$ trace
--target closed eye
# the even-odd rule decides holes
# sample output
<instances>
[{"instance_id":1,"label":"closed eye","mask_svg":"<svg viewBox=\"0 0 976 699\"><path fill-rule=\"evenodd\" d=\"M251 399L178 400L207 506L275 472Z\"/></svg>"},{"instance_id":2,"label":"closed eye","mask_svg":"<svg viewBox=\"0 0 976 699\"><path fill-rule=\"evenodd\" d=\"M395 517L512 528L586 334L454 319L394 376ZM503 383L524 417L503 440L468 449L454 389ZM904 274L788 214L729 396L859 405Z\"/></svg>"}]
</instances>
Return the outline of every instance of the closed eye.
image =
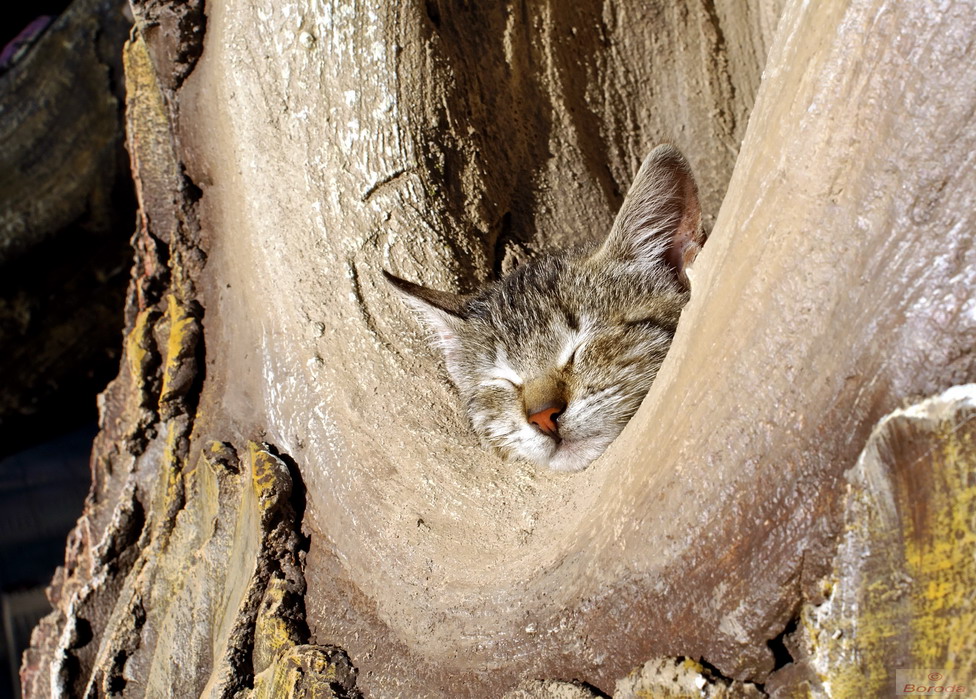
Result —
<instances>
[{"instance_id":1,"label":"closed eye","mask_svg":"<svg viewBox=\"0 0 976 699\"><path fill-rule=\"evenodd\" d=\"M487 381L483 382L483 385L498 385L502 387L520 387L523 383L521 377L514 371L507 367L499 367L495 366L490 372Z\"/></svg>"},{"instance_id":2,"label":"closed eye","mask_svg":"<svg viewBox=\"0 0 976 699\"><path fill-rule=\"evenodd\" d=\"M566 361L561 364L564 366L570 366L574 364L577 358L577 356L583 348L583 344L582 343L573 348L572 352Z\"/></svg>"},{"instance_id":3,"label":"closed eye","mask_svg":"<svg viewBox=\"0 0 976 699\"><path fill-rule=\"evenodd\" d=\"M485 388L490 387L495 387L507 390L515 390L518 386L509 380L502 378L490 378L480 383L480 386Z\"/></svg>"},{"instance_id":4,"label":"closed eye","mask_svg":"<svg viewBox=\"0 0 976 699\"><path fill-rule=\"evenodd\" d=\"M577 358L581 349L584 347L587 341L591 336L591 326L588 322L582 330L577 329L568 334L563 345L562 349L557 358L557 366L562 368L573 364ZM583 321L581 317L579 325L583 325Z\"/></svg>"},{"instance_id":5,"label":"closed eye","mask_svg":"<svg viewBox=\"0 0 976 699\"><path fill-rule=\"evenodd\" d=\"M561 368L571 366L576 360L585 343L581 337L575 337L575 342L566 345L557 361L557 365Z\"/></svg>"}]
</instances>

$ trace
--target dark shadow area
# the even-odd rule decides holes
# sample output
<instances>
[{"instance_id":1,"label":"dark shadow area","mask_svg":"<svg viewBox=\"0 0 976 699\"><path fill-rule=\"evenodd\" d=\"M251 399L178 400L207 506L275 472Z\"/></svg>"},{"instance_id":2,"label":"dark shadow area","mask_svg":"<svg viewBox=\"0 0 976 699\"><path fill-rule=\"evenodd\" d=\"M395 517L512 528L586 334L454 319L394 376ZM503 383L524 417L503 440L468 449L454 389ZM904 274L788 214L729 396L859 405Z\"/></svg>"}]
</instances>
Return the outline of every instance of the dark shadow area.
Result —
<instances>
[{"instance_id":1,"label":"dark shadow area","mask_svg":"<svg viewBox=\"0 0 976 699\"><path fill-rule=\"evenodd\" d=\"M0 12L2 19L0 23L0 51L9 46L7 54L12 57L18 47L11 44L16 40L26 42L35 37L45 28L46 23L43 18L52 18L64 11L70 3L66 0L39 0L31 3L7 3Z\"/></svg>"},{"instance_id":2,"label":"dark shadow area","mask_svg":"<svg viewBox=\"0 0 976 699\"><path fill-rule=\"evenodd\" d=\"M34 624L51 610L44 591L64 559L66 538L80 515L90 486L89 454L96 431L96 396L119 371L125 297L133 256L129 240L134 227L136 207L123 135L122 47L130 25L125 0L43 0L33 3L8 3L0 7L0 377L0 699L19 696L18 669Z\"/></svg>"},{"instance_id":3,"label":"dark shadow area","mask_svg":"<svg viewBox=\"0 0 976 699\"><path fill-rule=\"evenodd\" d=\"M125 237L89 231L77 226L35 246L11 264L0 267L0 365L5 378L0 393L0 458L40 443L51 437L96 421L96 396L118 372L122 340L123 305L133 255Z\"/></svg>"},{"instance_id":4,"label":"dark shadow area","mask_svg":"<svg viewBox=\"0 0 976 699\"><path fill-rule=\"evenodd\" d=\"M56 567L64 561L65 539L81 512L90 485L89 456L97 427L92 424L0 460L0 623L0 699L19 696L17 675L21 654L28 644L32 628L40 618L52 610L44 592Z\"/></svg>"},{"instance_id":5,"label":"dark shadow area","mask_svg":"<svg viewBox=\"0 0 976 699\"><path fill-rule=\"evenodd\" d=\"M118 0L78 0L16 52L0 78L0 259L0 405L0 458L95 420L95 396L117 372L125 295L133 257L129 241L135 223L135 198L123 139L121 52L128 24ZM68 3L28 7L8 4L0 11L1 25L17 36L46 9L56 14Z\"/></svg>"},{"instance_id":6,"label":"dark shadow area","mask_svg":"<svg viewBox=\"0 0 976 699\"><path fill-rule=\"evenodd\" d=\"M799 618L794 616L788 623L782 632L774 638L769 640L767 644L773 654L775 664L774 671L778 670L793 662L794 658L790 652L786 643L786 639L795 632L799 623Z\"/></svg>"}]
</instances>

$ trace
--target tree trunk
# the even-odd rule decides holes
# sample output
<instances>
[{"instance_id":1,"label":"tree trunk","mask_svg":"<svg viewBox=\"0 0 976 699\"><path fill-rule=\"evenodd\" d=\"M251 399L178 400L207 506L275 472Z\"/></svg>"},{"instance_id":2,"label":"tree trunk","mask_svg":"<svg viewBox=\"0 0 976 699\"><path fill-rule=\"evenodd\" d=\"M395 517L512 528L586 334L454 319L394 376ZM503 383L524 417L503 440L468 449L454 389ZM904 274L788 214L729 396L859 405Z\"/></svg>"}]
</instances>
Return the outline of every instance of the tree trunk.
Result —
<instances>
[{"instance_id":1,"label":"tree trunk","mask_svg":"<svg viewBox=\"0 0 976 699\"><path fill-rule=\"evenodd\" d=\"M921 4L863 0L682 4L609 2L292 4L265 10L231 0L206 4L137 3L137 32L127 49L129 145L143 213L128 307L124 370L104 395L91 502L69 546L68 563L52 588L58 610L37 631L22 674L28 693L282 696L326 688L338 696L499 696L524 680L578 680L561 692L636 694L642 688L619 680L651 659L682 656L708 662L693 671L739 694L819 686L810 644L790 624L824 600L824 575L848 582L861 571L851 554L833 571L838 535L854 507L845 479L878 419L904 402L974 378L976 251L973 246L976 74L971 43L976 14L965 2L935 12ZM500 461L477 446L423 332L381 282L383 269L443 290L468 291L538 251L601 239L645 151L665 140L687 153L716 227L693 272L691 296L669 356L642 409L607 453L584 473L560 474ZM789 646L796 662L781 669L775 651ZM556 691L543 682L522 692Z\"/></svg>"}]
</instances>

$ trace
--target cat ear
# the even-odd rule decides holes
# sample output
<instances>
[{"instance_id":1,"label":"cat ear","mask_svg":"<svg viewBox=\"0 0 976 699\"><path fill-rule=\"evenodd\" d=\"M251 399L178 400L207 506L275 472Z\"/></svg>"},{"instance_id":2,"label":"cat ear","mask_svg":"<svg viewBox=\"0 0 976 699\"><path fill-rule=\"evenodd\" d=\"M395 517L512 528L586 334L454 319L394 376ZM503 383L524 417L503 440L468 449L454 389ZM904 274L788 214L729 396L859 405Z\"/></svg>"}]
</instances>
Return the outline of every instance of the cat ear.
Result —
<instances>
[{"instance_id":1,"label":"cat ear","mask_svg":"<svg viewBox=\"0 0 976 699\"><path fill-rule=\"evenodd\" d=\"M430 289L399 278L383 270L383 277L411 307L420 314L425 323L436 335L435 343L443 352L449 372L454 376L458 358L460 353L459 329L465 321L462 314L465 297L447 292Z\"/></svg>"},{"instance_id":2,"label":"cat ear","mask_svg":"<svg viewBox=\"0 0 976 699\"><path fill-rule=\"evenodd\" d=\"M662 262L672 269L678 281L687 288L689 284L686 271L700 250L705 238L701 222L701 210L696 184L689 165L677 149L669 145L661 145L651 151L640 168L617 216L610 234L596 254L612 260L634 263L649 268L659 267Z\"/></svg>"}]
</instances>

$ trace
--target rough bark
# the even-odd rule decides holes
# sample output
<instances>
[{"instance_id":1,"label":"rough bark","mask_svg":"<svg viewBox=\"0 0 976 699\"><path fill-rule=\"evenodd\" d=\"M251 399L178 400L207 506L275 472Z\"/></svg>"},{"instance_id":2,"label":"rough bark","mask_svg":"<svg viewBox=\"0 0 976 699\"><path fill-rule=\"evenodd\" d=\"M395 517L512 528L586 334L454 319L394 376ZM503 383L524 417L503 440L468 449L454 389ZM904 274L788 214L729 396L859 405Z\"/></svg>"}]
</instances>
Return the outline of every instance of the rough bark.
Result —
<instances>
[{"instance_id":1,"label":"rough bark","mask_svg":"<svg viewBox=\"0 0 976 699\"><path fill-rule=\"evenodd\" d=\"M787 640L797 661L767 686L773 696L789 696L805 687L815 695L850 696L886 696L905 689L905 685L940 687L934 693L970 691L947 688L971 687L976 670L976 607L972 595L976 574L976 502L973 476L976 471L976 385L959 386L887 416L876 428L855 466L845 475L849 487L844 502L844 536L828 576L822 582L821 598L804 605L798 629Z\"/></svg>"},{"instance_id":2,"label":"rough bark","mask_svg":"<svg viewBox=\"0 0 976 699\"><path fill-rule=\"evenodd\" d=\"M774 653L804 606L822 602L845 512L845 479L876 422L905 400L974 379L974 175L973 8L951 2L941 11L881 0L786 3L773 42L778 7L759 3L656 4L637 12L630 3L416 4L288 4L265 10L230 0L199 5L137 5L140 32L128 49L130 145L144 213L127 316L126 369L105 396L93 500L54 592L59 610L42 625L23 676L33 697L58 685L108 693L122 681L137 695L177 688L216 695L289 689L298 678L342 677L330 692L376 696L496 696L513 689L571 697L592 689L637 694L675 667L675 687L702 679L720 692L791 691L812 680L794 667L775 671ZM499 461L477 447L420 329L381 285L383 267L443 289L465 290L540 249L596 239L606 231L627 181L645 151L659 141L675 141L694 165L716 228L693 273L692 298L663 371L637 416L605 456L585 472L566 476ZM173 647L171 610L178 611L194 648L213 649L213 656ZM193 666L184 678L166 674L176 658ZM857 574L852 559L840 557L838 578ZM288 674L295 657L320 672ZM205 580L194 599L188 579ZM615 684L641 665L640 678Z\"/></svg>"},{"instance_id":3,"label":"rough bark","mask_svg":"<svg viewBox=\"0 0 976 699\"><path fill-rule=\"evenodd\" d=\"M49 26L22 58L0 73L0 351L0 372L4 383L0 398L0 453L12 452L31 442L95 417L91 398L111 377L118 364L122 306L132 257L128 244L135 207L124 154L122 125L121 48L131 24L121 0L77 0Z\"/></svg>"}]
</instances>

